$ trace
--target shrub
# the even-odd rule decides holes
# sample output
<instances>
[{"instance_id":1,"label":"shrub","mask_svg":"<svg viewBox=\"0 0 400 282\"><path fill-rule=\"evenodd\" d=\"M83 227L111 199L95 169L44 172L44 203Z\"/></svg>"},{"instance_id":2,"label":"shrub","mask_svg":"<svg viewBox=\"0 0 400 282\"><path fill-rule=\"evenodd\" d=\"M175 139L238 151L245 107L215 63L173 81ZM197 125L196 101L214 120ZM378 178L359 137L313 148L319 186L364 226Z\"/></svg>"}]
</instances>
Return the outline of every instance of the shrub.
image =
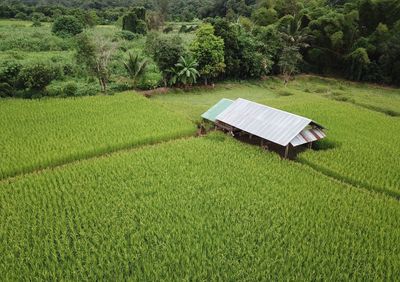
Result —
<instances>
[{"instance_id":1,"label":"shrub","mask_svg":"<svg viewBox=\"0 0 400 282\"><path fill-rule=\"evenodd\" d=\"M160 73L152 72L147 72L137 83L137 88L144 90L148 90L157 88L160 85L161 77Z\"/></svg>"},{"instance_id":2,"label":"shrub","mask_svg":"<svg viewBox=\"0 0 400 282\"><path fill-rule=\"evenodd\" d=\"M0 63L0 82L6 83L10 85L14 85L16 81L16 77L17 77L22 67L21 63L15 60L7 60Z\"/></svg>"},{"instance_id":3,"label":"shrub","mask_svg":"<svg viewBox=\"0 0 400 282\"><path fill-rule=\"evenodd\" d=\"M34 19L31 26L34 27L38 27L42 26L41 22L38 20Z\"/></svg>"},{"instance_id":4,"label":"shrub","mask_svg":"<svg viewBox=\"0 0 400 282\"><path fill-rule=\"evenodd\" d=\"M40 22L44 20L45 16L43 13L37 12L35 12L31 14L31 20L34 21L38 21Z\"/></svg>"},{"instance_id":5,"label":"shrub","mask_svg":"<svg viewBox=\"0 0 400 282\"><path fill-rule=\"evenodd\" d=\"M138 20L137 22L136 29L136 33L144 35L146 34L148 30L146 22L142 20Z\"/></svg>"},{"instance_id":6,"label":"shrub","mask_svg":"<svg viewBox=\"0 0 400 282\"><path fill-rule=\"evenodd\" d=\"M74 82L68 82L63 88L63 93L64 95L69 97L70 96L76 96L78 88L76 83Z\"/></svg>"},{"instance_id":7,"label":"shrub","mask_svg":"<svg viewBox=\"0 0 400 282\"><path fill-rule=\"evenodd\" d=\"M61 16L54 21L52 29L52 32L57 35L63 37L72 36L81 33L83 30L83 24L76 17L72 16Z\"/></svg>"},{"instance_id":8,"label":"shrub","mask_svg":"<svg viewBox=\"0 0 400 282\"><path fill-rule=\"evenodd\" d=\"M98 87L96 81L90 82L85 81L80 82L70 81L65 82L59 81L54 81L46 87L46 95L53 97L60 97L83 96L95 96L98 92Z\"/></svg>"},{"instance_id":9,"label":"shrub","mask_svg":"<svg viewBox=\"0 0 400 282\"><path fill-rule=\"evenodd\" d=\"M116 35L116 37L126 40L131 41L138 38L138 34L136 34L128 30L121 30L123 31L119 31Z\"/></svg>"},{"instance_id":10,"label":"shrub","mask_svg":"<svg viewBox=\"0 0 400 282\"><path fill-rule=\"evenodd\" d=\"M15 16L16 19L23 20L28 20L29 18L26 13L22 12L18 12Z\"/></svg>"},{"instance_id":11,"label":"shrub","mask_svg":"<svg viewBox=\"0 0 400 282\"><path fill-rule=\"evenodd\" d=\"M4 82L0 82L0 98L9 97L13 96L13 89L9 84Z\"/></svg>"},{"instance_id":12,"label":"shrub","mask_svg":"<svg viewBox=\"0 0 400 282\"><path fill-rule=\"evenodd\" d=\"M78 96L92 96L96 95L99 91L98 92L98 88L97 84L94 84L82 83L78 85L77 97Z\"/></svg>"},{"instance_id":13,"label":"shrub","mask_svg":"<svg viewBox=\"0 0 400 282\"><path fill-rule=\"evenodd\" d=\"M26 88L37 90L41 90L45 88L51 81L57 78L61 77L61 71L59 67L54 65L42 62L36 62L36 63L25 65L21 70L18 76L18 80L21 85Z\"/></svg>"}]
</instances>

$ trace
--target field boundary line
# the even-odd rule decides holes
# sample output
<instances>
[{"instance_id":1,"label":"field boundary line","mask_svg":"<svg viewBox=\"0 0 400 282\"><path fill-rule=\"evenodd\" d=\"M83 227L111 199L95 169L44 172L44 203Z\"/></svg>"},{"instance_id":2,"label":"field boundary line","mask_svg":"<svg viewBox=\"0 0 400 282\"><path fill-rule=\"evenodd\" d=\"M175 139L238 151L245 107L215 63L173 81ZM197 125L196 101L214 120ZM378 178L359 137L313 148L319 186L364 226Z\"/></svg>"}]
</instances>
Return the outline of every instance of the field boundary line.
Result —
<instances>
[{"instance_id":1,"label":"field boundary line","mask_svg":"<svg viewBox=\"0 0 400 282\"><path fill-rule=\"evenodd\" d=\"M27 176L35 174L39 174L61 168L71 165L77 164L81 162L109 157L115 154L119 154L119 153L139 150L144 148L157 146L162 144L166 144L174 142L181 140L185 140L198 137L199 136L193 135L187 135L174 138L156 141L154 142L140 144L131 146L123 147L93 155L88 155L81 158L69 161L67 160L64 162L55 163L54 165L50 165L45 167L34 169L30 171L22 172L12 176L7 177L0 179L0 184L9 184L19 180Z\"/></svg>"},{"instance_id":2,"label":"field boundary line","mask_svg":"<svg viewBox=\"0 0 400 282\"><path fill-rule=\"evenodd\" d=\"M400 194L393 191L388 190L384 188L377 187L373 185L369 185L345 176L339 174L329 169L321 167L307 160L303 159L299 159L294 162L304 165L325 176L336 181L346 184L354 188L370 192L378 193L383 194L396 200L400 202Z\"/></svg>"}]
</instances>

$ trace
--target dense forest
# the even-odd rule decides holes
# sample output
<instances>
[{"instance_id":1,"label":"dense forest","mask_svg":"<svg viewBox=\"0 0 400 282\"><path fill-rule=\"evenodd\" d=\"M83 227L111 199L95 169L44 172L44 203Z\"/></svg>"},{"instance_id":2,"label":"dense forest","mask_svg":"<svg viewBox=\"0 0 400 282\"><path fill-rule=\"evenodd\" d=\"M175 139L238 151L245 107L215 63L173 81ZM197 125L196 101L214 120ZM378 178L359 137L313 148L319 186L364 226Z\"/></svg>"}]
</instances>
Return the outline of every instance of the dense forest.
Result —
<instances>
[{"instance_id":1,"label":"dense forest","mask_svg":"<svg viewBox=\"0 0 400 282\"><path fill-rule=\"evenodd\" d=\"M142 54L126 53L128 57L121 72L126 72L136 88L140 77L154 63L150 72L154 82L138 88L146 89L164 85L188 86L196 83L198 77L206 84L211 80L259 78L269 74L281 74L286 84L294 74L302 72L338 76L357 81L365 81L383 84L400 85L400 1L392 0L330 0L297 1L293 0L206 0L186 0L90 1L6 1L0 3L0 17L6 19L30 20L37 26L50 21L54 35L60 37L68 47L59 47L63 50L76 50L75 61L86 66L86 73L99 81L101 90L105 91L113 71L105 64L103 70L95 70L96 58L109 54L111 62L115 50L129 51L128 47L114 46L106 50L95 50L98 45L82 31L97 25L115 25L122 30L118 36L128 41L135 40L140 36L146 41ZM9 73L16 70L15 64L4 61L0 67L0 83L10 88L30 84L25 82L9 81ZM195 38L189 42L181 38L191 32ZM11 50L5 40L0 48L4 50ZM55 47L46 47L43 51L60 50ZM178 23L179 29L173 32ZM81 69L77 74L82 77ZM32 73L31 68L25 73ZM6 40L6 35L0 36Z\"/></svg>"}]
</instances>

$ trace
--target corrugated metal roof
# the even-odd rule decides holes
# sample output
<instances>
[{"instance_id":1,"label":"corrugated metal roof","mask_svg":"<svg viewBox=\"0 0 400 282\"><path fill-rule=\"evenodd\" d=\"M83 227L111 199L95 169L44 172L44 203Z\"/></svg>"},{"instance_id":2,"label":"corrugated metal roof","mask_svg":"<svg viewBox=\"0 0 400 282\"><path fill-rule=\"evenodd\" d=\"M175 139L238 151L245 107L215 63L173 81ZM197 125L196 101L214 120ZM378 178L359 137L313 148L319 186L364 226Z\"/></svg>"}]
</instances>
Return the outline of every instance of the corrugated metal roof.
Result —
<instances>
[{"instance_id":1,"label":"corrugated metal roof","mask_svg":"<svg viewBox=\"0 0 400 282\"><path fill-rule=\"evenodd\" d=\"M216 117L216 120L223 122L242 130L280 145L285 146L303 130L308 125L314 122L310 119L280 110L239 98Z\"/></svg>"},{"instance_id":2,"label":"corrugated metal roof","mask_svg":"<svg viewBox=\"0 0 400 282\"><path fill-rule=\"evenodd\" d=\"M319 140L325 137L326 137L326 135L322 130L317 128L312 128L314 129L305 129L300 132L295 138L290 141L290 142L294 147L307 143Z\"/></svg>"},{"instance_id":3,"label":"corrugated metal roof","mask_svg":"<svg viewBox=\"0 0 400 282\"><path fill-rule=\"evenodd\" d=\"M215 122L215 118L227 108L235 101L232 100L223 98L216 104L207 111L201 115L204 119L211 120L209 121Z\"/></svg>"}]
</instances>

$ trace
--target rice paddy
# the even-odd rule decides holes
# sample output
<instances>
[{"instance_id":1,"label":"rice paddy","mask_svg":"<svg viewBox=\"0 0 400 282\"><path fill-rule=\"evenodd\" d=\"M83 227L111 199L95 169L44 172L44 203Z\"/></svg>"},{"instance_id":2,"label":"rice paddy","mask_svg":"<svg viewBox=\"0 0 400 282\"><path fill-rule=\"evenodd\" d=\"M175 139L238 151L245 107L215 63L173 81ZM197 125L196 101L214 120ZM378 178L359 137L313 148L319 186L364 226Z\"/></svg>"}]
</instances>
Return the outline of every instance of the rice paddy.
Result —
<instances>
[{"instance_id":1,"label":"rice paddy","mask_svg":"<svg viewBox=\"0 0 400 282\"><path fill-rule=\"evenodd\" d=\"M400 225L399 134L400 125L398 117L360 104L375 105L393 112L400 98L400 91L395 89L380 89L379 99L370 100L373 91L341 81L332 83L320 78L300 77L284 90L277 79L259 83L223 84L213 89L168 93L146 99L132 92L106 96L57 99L26 100L0 99L0 172L0 271L2 280L209 280L395 280L400 276ZM276 154L238 141L215 131L203 137L193 137L201 114L220 98L244 98L313 118L328 128L328 138L317 145L320 149L303 152L296 161L283 160ZM331 93L339 90L349 95L361 89L356 102L335 99L326 92L318 91L322 87Z\"/></svg>"},{"instance_id":2,"label":"rice paddy","mask_svg":"<svg viewBox=\"0 0 400 282\"><path fill-rule=\"evenodd\" d=\"M134 146L149 144L194 134L195 130L193 124L178 115L156 106L143 97L127 93L111 96L84 97L79 99L16 100L8 99L0 101L0 130L1 134L0 143L0 179L32 171L94 156Z\"/></svg>"},{"instance_id":3,"label":"rice paddy","mask_svg":"<svg viewBox=\"0 0 400 282\"><path fill-rule=\"evenodd\" d=\"M85 161L53 170L31 175L0 187L0 199L2 206L0 213L0 251L3 255L0 271L5 280L16 280L21 277L34 277L40 280L159 280L311 280L316 278L327 280L391 280L400 275L400 226L399 222L400 208L398 201L381 194L373 194L341 184L322 175L303 165L282 160L276 155L248 145L241 144L229 137L219 134L212 134L208 137L174 141L163 144L115 154L109 157Z\"/></svg>"}]
</instances>

